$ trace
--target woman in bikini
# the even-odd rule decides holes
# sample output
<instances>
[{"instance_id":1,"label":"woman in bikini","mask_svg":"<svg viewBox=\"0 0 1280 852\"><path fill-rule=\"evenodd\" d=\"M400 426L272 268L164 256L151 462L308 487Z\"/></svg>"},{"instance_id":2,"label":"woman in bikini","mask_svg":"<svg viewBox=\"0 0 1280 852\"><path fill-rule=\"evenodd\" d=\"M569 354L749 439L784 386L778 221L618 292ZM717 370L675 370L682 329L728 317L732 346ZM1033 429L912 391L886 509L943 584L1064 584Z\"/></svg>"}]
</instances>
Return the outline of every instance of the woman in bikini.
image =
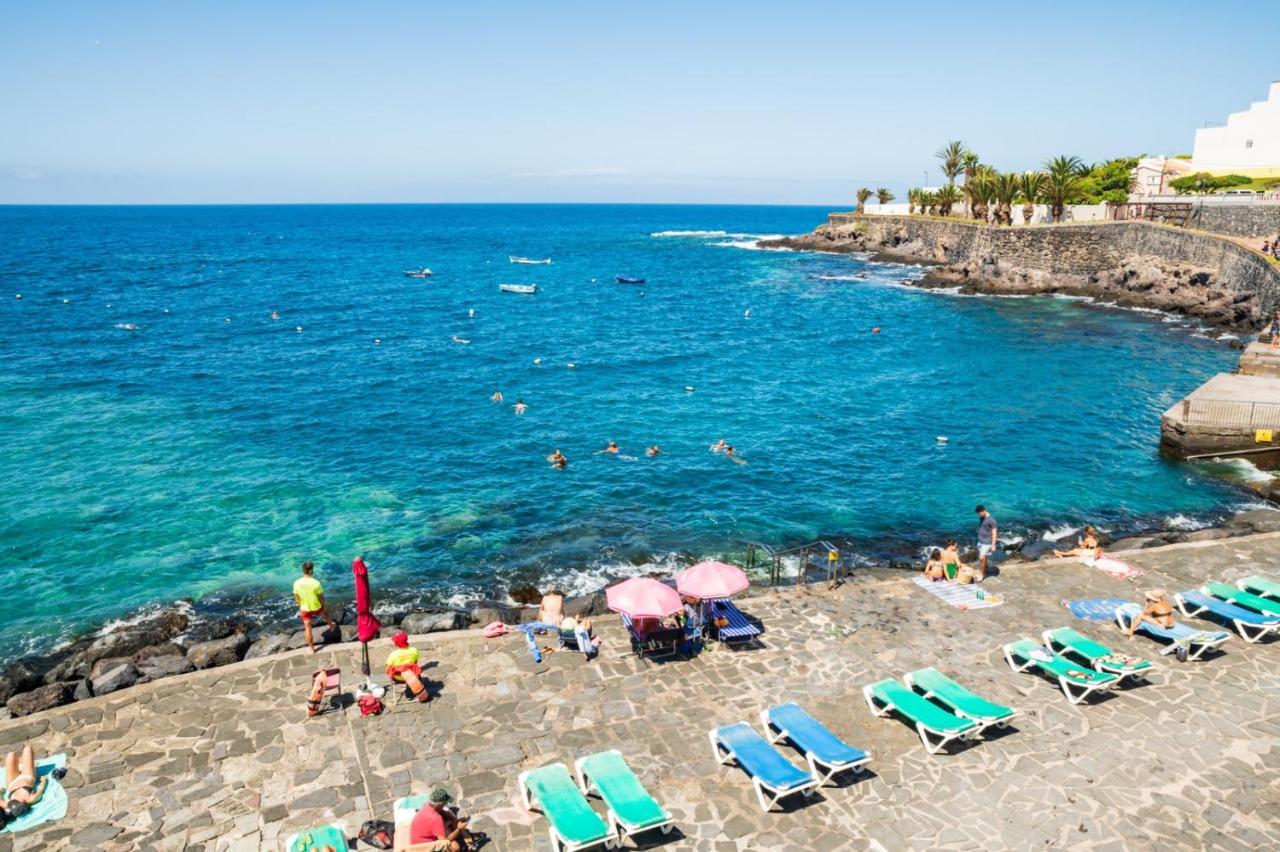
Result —
<instances>
[{"instance_id":1,"label":"woman in bikini","mask_svg":"<svg viewBox=\"0 0 1280 852\"><path fill-rule=\"evenodd\" d=\"M1142 612L1133 618L1126 635L1133 636L1139 626L1145 621L1163 629L1170 629L1174 623L1172 607L1165 591L1161 589L1149 590L1145 595L1146 604Z\"/></svg>"},{"instance_id":2,"label":"woman in bikini","mask_svg":"<svg viewBox=\"0 0 1280 852\"><path fill-rule=\"evenodd\" d=\"M1096 557L1100 555L1099 540L1096 531L1092 526L1086 525L1083 534L1076 547L1066 551L1053 550L1055 557L1062 558L1070 556L1091 556Z\"/></svg>"},{"instance_id":3,"label":"woman in bikini","mask_svg":"<svg viewBox=\"0 0 1280 852\"><path fill-rule=\"evenodd\" d=\"M954 579L958 574L960 569L965 566L958 552L958 545L955 539L950 538L945 541L945 547L942 549L941 556L945 571L944 577L949 580Z\"/></svg>"},{"instance_id":4,"label":"woman in bikini","mask_svg":"<svg viewBox=\"0 0 1280 852\"><path fill-rule=\"evenodd\" d=\"M33 751L29 744L24 744L21 753L10 751L5 757L6 780L5 794L7 810L13 818L21 817L44 796L48 781L47 776L39 779L38 784Z\"/></svg>"},{"instance_id":5,"label":"woman in bikini","mask_svg":"<svg viewBox=\"0 0 1280 852\"><path fill-rule=\"evenodd\" d=\"M932 581L939 581L946 580L946 564L943 560L942 550L934 548L932 551L924 569L924 573L925 577Z\"/></svg>"}]
</instances>

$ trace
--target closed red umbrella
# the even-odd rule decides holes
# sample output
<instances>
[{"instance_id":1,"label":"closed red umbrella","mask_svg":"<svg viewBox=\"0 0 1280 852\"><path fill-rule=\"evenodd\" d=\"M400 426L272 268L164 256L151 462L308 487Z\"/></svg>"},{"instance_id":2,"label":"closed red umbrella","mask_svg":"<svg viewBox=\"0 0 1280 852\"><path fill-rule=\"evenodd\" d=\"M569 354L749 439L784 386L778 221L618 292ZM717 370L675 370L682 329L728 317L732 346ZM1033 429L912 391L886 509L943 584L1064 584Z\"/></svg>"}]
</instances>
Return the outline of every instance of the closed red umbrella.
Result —
<instances>
[{"instance_id":1,"label":"closed red umbrella","mask_svg":"<svg viewBox=\"0 0 1280 852\"><path fill-rule=\"evenodd\" d=\"M371 597L367 569L361 557L355 557L352 567L355 582L357 621L357 638L362 644L362 672L367 678L371 675L367 643L378 636L381 625L377 618L371 613Z\"/></svg>"}]
</instances>

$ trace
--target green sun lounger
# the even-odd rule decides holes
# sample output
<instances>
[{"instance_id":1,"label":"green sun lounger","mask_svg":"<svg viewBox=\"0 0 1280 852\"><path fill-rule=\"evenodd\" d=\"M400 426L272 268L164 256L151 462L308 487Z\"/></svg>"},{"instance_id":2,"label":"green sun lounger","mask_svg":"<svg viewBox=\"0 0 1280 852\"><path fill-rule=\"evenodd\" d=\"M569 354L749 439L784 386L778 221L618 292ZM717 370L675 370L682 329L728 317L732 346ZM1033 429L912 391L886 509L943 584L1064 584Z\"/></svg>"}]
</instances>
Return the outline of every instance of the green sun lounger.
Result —
<instances>
[{"instance_id":1,"label":"green sun lounger","mask_svg":"<svg viewBox=\"0 0 1280 852\"><path fill-rule=\"evenodd\" d=\"M930 667L911 672L903 677L907 687L921 694L924 698L942 704L955 715L972 720L979 725L978 734L993 725L1002 728L1018 713L1015 709L989 701L971 691L934 668Z\"/></svg>"},{"instance_id":2,"label":"green sun lounger","mask_svg":"<svg viewBox=\"0 0 1280 852\"><path fill-rule=\"evenodd\" d=\"M1258 575L1254 575L1243 579L1237 582L1237 587L1260 597L1280 601L1280 583Z\"/></svg>"},{"instance_id":3,"label":"green sun lounger","mask_svg":"<svg viewBox=\"0 0 1280 852\"><path fill-rule=\"evenodd\" d=\"M1036 671L1056 680L1070 703L1079 704L1095 692L1102 692L1113 688L1121 680L1118 676L1111 673L1082 669L1079 664L1050 651L1042 645L1028 639L1024 639L1004 645L1003 650L1007 662L1013 670L1019 672Z\"/></svg>"},{"instance_id":4,"label":"green sun lounger","mask_svg":"<svg viewBox=\"0 0 1280 852\"><path fill-rule=\"evenodd\" d=\"M1276 601L1250 593L1224 583L1208 583L1201 588L1203 592L1227 601L1241 607L1255 611L1263 615L1273 617L1280 617L1280 601Z\"/></svg>"},{"instance_id":5,"label":"green sun lounger","mask_svg":"<svg viewBox=\"0 0 1280 852\"><path fill-rule=\"evenodd\" d=\"M1141 680L1153 666L1149 660L1116 654L1105 646L1093 640L1070 627L1064 627L1045 631L1042 635L1045 645L1051 648L1060 649L1063 655L1076 658L1083 661L1096 671L1113 674L1122 679L1129 677L1135 680Z\"/></svg>"},{"instance_id":6,"label":"green sun lounger","mask_svg":"<svg viewBox=\"0 0 1280 852\"><path fill-rule=\"evenodd\" d=\"M963 718L945 710L894 680L886 679L863 687L864 697L874 715L885 718L895 711L912 722L929 754L936 754L952 741L959 739L972 739L982 730L978 723L971 719Z\"/></svg>"},{"instance_id":7,"label":"green sun lounger","mask_svg":"<svg viewBox=\"0 0 1280 852\"><path fill-rule=\"evenodd\" d=\"M675 819L644 788L619 751L612 750L579 758L575 763L579 789L586 796L594 789L608 807L608 820L618 831L620 840L650 829L659 829L664 834L670 833Z\"/></svg>"},{"instance_id":8,"label":"green sun lounger","mask_svg":"<svg viewBox=\"0 0 1280 852\"><path fill-rule=\"evenodd\" d=\"M312 849L319 849L329 845L338 850L344 850L348 848L348 843L344 825L338 821L328 825L317 827L296 833L288 837L285 843L286 852L308 852Z\"/></svg>"},{"instance_id":9,"label":"green sun lounger","mask_svg":"<svg viewBox=\"0 0 1280 852\"><path fill-rule=\"evenodd\" d=\"M521 773L518 782L523 802L527 810L540 809L547 820L553 851L574 852L600 845L607 849L615 848L614 834L609 827L592 808L574 782L564 764L557 763Z\"/></svg>"}]
</instances>

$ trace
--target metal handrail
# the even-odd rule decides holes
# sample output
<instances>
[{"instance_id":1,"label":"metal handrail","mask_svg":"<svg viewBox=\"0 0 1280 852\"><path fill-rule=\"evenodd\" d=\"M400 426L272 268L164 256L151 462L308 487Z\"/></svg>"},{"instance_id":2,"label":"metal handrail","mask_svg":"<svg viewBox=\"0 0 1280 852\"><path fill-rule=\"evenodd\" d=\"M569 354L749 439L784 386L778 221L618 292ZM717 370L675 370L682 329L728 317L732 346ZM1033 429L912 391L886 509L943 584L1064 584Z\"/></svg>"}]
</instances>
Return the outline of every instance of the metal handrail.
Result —
<instances>
[{"instance_id":1,"label":"metal handrail","mask_svg":"<svg viewBox=\"0 0 1280 852\"><path fill-rule=\"evenodd\" d=\"M1280 403L1206 399L1184 399L1182 403L1182 421L1188 424L1211 424L1219 426L1246 428L1280 429Z\"/></svg>"}]
</instances>

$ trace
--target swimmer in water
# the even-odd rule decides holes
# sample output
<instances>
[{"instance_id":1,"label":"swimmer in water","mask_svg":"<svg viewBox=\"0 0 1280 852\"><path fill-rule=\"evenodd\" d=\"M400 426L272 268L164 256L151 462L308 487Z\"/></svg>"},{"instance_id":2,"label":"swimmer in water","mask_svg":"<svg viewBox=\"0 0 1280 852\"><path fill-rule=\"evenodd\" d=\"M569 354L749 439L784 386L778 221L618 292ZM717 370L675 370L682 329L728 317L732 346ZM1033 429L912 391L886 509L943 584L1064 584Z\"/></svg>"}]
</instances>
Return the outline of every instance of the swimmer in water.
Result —
<instances>
[{"instance_id":1,"label":"swimmer in water","mask_svg":"<svg viewBox=\"0 0 1280 852\"><path fill-rule=\"evenodd\" d=\"M881 332L881 327L877 326L873 327L872 326L871 333L874 334L880 334Z\"/></svg>"},{"instance_id":2,"label":"swimmer in water","mask_svg":"<svg viewBox=\"0 0 1280 852\"><path fill-rule=\"evenodd\" d=\"M503 402L503 395L500 391L496 391L491 397L491 401L495 403L499 403Z\"/></svg>"},{"instance_id":3,"label":"swimmer in water","mask_svg":"<svg viewBox=\"0 0 1280 852\"><path fill-rule=\"evenodd\" d=\"M279 319L280 315L278 311L273 311L271 315L272 320Z\"/></svg>"},{"instance_id":4,"label":"swimmer in water","mask_svg":"<svg viewBox=\"0 0 1280 852\"><path fill-rule=\"evenodd\" d=\"M597 454L615 454L619 453L619 448L616 441L611 440L604 449L597 451Z\"/></svg>"},{"instance_id":5,"label":"swimmer in water","mask_svg":"<svg viewBox=\"0 0 1280 852\"><path fill-rule=\"evenodd\" d=\"M710 451L714 453L719 453L723 452L729 447L723 438L721 438L714 444L709 447Z\"/></svg>"},{"instance_id":6,"label":"swimmer in water","mask_svg":"<svg viewBox=\"0 0 1280 852\"><path fill-rule=\"evenodd\" d=\"M745 460L735 454L735 448L731 445L726 445L724 452L725 456L735 463L741 465L748 463Z\"/></svg>"},{"instance_id":7,"label":"swimmer in water","mask_svg":"<svg viewBox=\"0 0 1280 852\"><path fill-rule=\"evenodd\" d=\"M513 407L516 415L523 415L527 409L527 405L519 398L516 403Z\"/></svg>"},{"instance_id":8,"label":"swimmer in water","mask_svg":"<svg viewBox=\"0 0 1280 852\"><path fill-rule=\"evenodd\" d=\"M550 456L547 457L547 461L557 468L562 470L567 464L567 458L557 447Z\"/></svg>"},{"instance_id":9,"label":"swimmer in water","mask_svg":"<svg viewBox=\"0 0 1280 852\"><path fill-rule=\"evenodd\" d=\"M655 444L649 447L646 451L646 456L651 458L656 457L661 454L661 450L659 446Z\"/></svg>"}]
</instances>

